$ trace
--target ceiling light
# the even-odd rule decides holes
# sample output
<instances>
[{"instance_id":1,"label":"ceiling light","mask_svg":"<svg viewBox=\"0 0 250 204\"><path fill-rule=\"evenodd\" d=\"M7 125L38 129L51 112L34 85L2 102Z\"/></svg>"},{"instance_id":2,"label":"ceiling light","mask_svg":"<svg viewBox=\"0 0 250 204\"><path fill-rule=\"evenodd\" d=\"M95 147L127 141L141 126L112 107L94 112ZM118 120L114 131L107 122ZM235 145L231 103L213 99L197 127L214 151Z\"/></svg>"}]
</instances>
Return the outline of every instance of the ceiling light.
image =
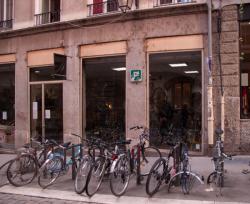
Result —
<instances>
[{"instance_id":1,"label":"ceiling light","mask_svg":"<svg viewBox=\"0 0 250 204\"><path fill-rule=\"evenodd\" d=\"M37 74L41 72L38 70L35 71L36 75Z\"/></svg>"},{"instance_id":2,"label":"ceiling light","mask_svg":"<svg viewBox=\"0 0 250 204\"><path fill-rule=\"evenodd\" d=\"M126 67L122 67L118 68L112 68L112 70L117 71L126 71Z\"/></svg>"},{"instance_id":3,"label":"ceiling light","mask_svg":"<svg viewBox=\"0 0 250 204\"><path fill-rule=\"evenodd\" d=\"M172 67L187 67L188 66L187 63L176 63L172 64L168 64Z\"/></svg>"},{"instance_id":4,"label":"ceiling light","mask_svg":"<svg viewBox=\"0 0 250 204\"><path fill-rule=\"evenodd\" d=\"M184 73L189 74L198 74L200 72L196 71L184 71Z\"/></svg>"}]
</instances>

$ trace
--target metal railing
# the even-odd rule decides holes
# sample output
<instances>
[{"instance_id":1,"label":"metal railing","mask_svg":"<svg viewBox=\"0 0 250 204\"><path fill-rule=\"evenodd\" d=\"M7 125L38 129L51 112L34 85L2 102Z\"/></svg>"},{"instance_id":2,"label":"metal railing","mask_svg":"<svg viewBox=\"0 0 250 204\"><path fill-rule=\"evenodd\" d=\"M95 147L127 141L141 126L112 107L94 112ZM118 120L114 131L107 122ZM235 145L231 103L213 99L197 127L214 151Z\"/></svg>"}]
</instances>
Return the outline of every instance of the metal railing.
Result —
<instances>
[{"instance_id":1,"label":"metal railing","mask_svg":"<svg viewBox=\"0 0 250 204\"><path fill-rule=\"evenodd\" d=\"M190 3L194 3L197 1L193 0L154 0L154 5L152 6L157 7L166 5L181 4Z\"/></svg>"},{"instance_id":2,"label":"metal railing","mask_svg":"<svg viewBox=\"0 0 250 204\"><path fill-rule=\"evenodd\" d=\"M13 19L8 20L0 21L0 30L4 29L8 29L12 28L13 24Z\"/></svg>"},{"instance_id":3,"label":"metal railing","mask_svg":"<svg viewBox=\"0 0 250 204\"><path fill-rule=\"evenodd\" d=\"M111 1L107 1L93 4L89 4L87 5L88 9L88 16L91 16L99 14L103 14L113 12L117 12L119 9L118 4L116 0L109 0Z\"/></svg>"},{"instance_id":4,"label":"metal railing","mask_svg":"<svg viewBox=\"0 0 250 204\"><path fill-rule=\"evenodd\" d=\"M56 11L50 12L47 12L39 14L37 14L35 15L35 19L36 25L39 25L51 23L60 21L60 10Z\"/></svg>"}]
</instances>

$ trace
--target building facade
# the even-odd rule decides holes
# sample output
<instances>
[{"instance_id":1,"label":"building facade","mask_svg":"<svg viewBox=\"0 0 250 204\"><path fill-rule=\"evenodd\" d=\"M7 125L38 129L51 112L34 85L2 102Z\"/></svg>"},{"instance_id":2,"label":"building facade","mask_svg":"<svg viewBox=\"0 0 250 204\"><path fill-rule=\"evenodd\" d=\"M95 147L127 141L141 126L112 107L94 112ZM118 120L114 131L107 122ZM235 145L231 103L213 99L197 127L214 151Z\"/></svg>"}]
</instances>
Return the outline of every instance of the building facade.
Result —
<instances>
[{"instance_id":1,"label":"building facade","mask_svg":"<svg viewBox=\"0 0 250 204\"><path fill-rule=\"evenodd\" d=\"M129 129L133 126L140 125L150 128L150 142L165 148L164 141L184 134L190 150L196 154L207 154L215 141L214 130L218 127L222 127L226 150L234 152L250 150L250 141L248 112L250 107L248 81L250 44L249 23L249 1L245 1L243 6L239 1L213 1L211 42L209 38L208 8L206 0L138 0L133 2L132 8L125 13L121 12L116 1L91 0L86 2L81 0L68 1L64 0L0 0L0 112L0 143L3 147L20 146L29 141L31 137L41 138L51 138L61 141L79 142L79 139L70 134L75 133L86 136L96 133L108 140L112 140L114 135L133 139L137 141L138 132ZM212 43L212 59L209 54L209 43Z\"/></svg>"}]
</instances>

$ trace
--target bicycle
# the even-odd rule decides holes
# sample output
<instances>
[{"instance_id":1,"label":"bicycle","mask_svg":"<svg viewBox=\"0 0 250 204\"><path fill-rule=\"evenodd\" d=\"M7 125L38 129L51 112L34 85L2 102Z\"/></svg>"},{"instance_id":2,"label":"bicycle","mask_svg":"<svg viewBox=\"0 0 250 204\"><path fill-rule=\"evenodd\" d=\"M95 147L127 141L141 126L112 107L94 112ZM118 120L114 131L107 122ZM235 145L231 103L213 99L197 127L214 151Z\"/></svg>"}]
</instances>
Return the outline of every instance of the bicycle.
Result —
<instances>
[{"instance_id":1,"label":"bicycle","mask_svg":"<svg viewBox=\"0 0 250 204\"><path fill-rule=\"evenodd\" d=\"M171 178L169 182L168 188L168 192L170 192L170 188L179 184L181 185L182 191L185 194L189 194L193 187L196 182L199 184L204 184L204 177L199 175L191 170L191 166L189 163L188 149L186 144L184 143L180 143L181 147L180 146L181 152L181 164L182 168L181 171L176 172Z\"/></svg>"},{"instance_id":2,"label":"bicycle","mask_svg":"<svg viewBox=\"0 0 250 204\"><path fill-rule=\"evenodd\" d=\"M69 142L62 145L57 144L57 149L55 149L53 153L52 152L44 163L40 168L39 171L38 180L38 184L44 189L50 186L56 181L59 176L64 175L69 171L69 167L72 166L72 175L73 173L77 167L77 162L81 156L81 144L77 144L75 145L70 142ZM67 159L66 153L70 148L72 151L72 155L70 159Z\"/></svg>"},{"instance_id":3,"label":"bicycle","mask_svg":"<svg viewBox=\"0 0 250 204\"><path fill-rule=\"evenodd\" d=\"M83 142L86 142L86 145L83 145L82 148L85 146L89 149L87 149L87 154L82 157L79 162L79 165L77 169L76 176L74 182L75 192L79 194L82 194L86 189L87 182L87 178L91 168L91 164L94 160L95 162L96 154L96 150L99 149L98 144L100 143L100 139L95 138L91 137L90 139L82 139L82 143L83 144Z\"/></svg>"},{"instance_id":4,"label":"bicycle","mask_svg":"<svg viewBox=\"0 0 250 204\"><path fill-rule=\"evenodd\" d=\"M159 189L163 182L166 184L168 184L170 180L171 176L171 171L178 171L179 167L178 162L179 159L175 156L180 155L176 152L178 152L180 147L180 143L179 143L175 145L169 144L170 148L171 147L167 157L166 158L159 158L152 166L150 170L149 174L147 178L146 185L146 192L150 197L154 195ZM173 166L170 166L170 160L173 159Z\"/></svg>"},{"instance_id":5,"label":"bicycle","mask_svg":"<svg viewBox=\"0 0 250 204\"><path fill-rule=\"evenodd\" d=\"M51 140L46 140L45 142L41 142L34 140L36 139L31 138L31 143L29 144L24 145L24 146L20 151L16 158L10 161L6 172L7 178L9 182L10 183L15 186L18 187L31 183L37 175L38 169L43 163L48 155L51 154L53 147ZM33 147L32 143L36 143L39 147ZM40 147L41 151L37 151Z\"/></svg>"},{"instance_id":6,"label":"bicycle","mask_svg":"<svg viewBox=\"0 0 250 204\"><path fill-rule=\"evenodd\" d=\"M105 175L109 176L111 171L113 161L121 154L121 148L117 147L120 145L130 144L131 140L127 140L125 141L120 141L110 144L103 142L99 144L99 148L101 149L101 153L99 157L95 160L92 160L91 167L88 176L87 175L86 193L89 197L93 196L98 190L100 187L102 182ZM113 150L112 146L115 146L114 151Z\"/></svg>"},{"instance_id":7,"label":"bicycle","mask_svg":"<svg viewBox=\"0 0 250 204\"><path fill-rule=\"evenodd\" d=\"M126 191L130 178L131 173L137 175L137 182L139 185L143 177L149 175L149 166L151 166L152 159L149 157L153 155L161 159L161 152L156 148L150 146L146 147L146 143L149 139L149 133L148 129L139 126L135 126L129 129L132 130L138 130L143 129L143 132L139 136L139 143L131 148L133 149L128 148L127 152L121 153L118 157L113 163L111 169L110 186L112 193L116 196L122 196Z\"/></svg>"},{"instance_id":8,"label":"bicycle","mask_svg":"<svg viewBox=\"0 0 250 204\"><path fill-rule=\"evenodd\" d=\"M207 184L214 188L218 188L220 189L215 191L220 193L218 194L221 195L222 195L222 187L224 187L224 160L227 159L232 160L232 156L234 155L228 155L224 153L223 143L221 139L221 135L223 134L223 130L219 129L218 128L215 132L216 136L216 143L214 148L212 161L214 162L214 171L211 173L210 174L207 179Z\"/></svg>"}]
</instances>

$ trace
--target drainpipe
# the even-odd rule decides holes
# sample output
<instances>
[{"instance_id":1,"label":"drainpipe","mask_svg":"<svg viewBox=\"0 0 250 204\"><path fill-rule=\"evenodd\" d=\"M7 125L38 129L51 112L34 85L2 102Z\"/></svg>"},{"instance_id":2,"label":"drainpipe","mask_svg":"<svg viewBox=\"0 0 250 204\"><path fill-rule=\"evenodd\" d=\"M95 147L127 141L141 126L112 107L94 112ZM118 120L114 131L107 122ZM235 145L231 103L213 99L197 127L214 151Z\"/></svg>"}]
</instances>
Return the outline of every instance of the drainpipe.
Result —
<instances>
[{"instance_id":1,"label":"drainpipe","mask_svg":"<svg viewBox=\"0 0 250 204\"><path fill-rule=\"evenodd\" d=\"M213 96L212 77L212 73L211 75L212 67L212 0L207 0L208 12L208 57L207 61L208 65L208 80L207 91L208 109L208 127L207 131L208 137L208 143L209 145L213 145L214 143L214 139L213 135L214 129L214 124L213 105Z\"/></svg>"}]
</instances>

